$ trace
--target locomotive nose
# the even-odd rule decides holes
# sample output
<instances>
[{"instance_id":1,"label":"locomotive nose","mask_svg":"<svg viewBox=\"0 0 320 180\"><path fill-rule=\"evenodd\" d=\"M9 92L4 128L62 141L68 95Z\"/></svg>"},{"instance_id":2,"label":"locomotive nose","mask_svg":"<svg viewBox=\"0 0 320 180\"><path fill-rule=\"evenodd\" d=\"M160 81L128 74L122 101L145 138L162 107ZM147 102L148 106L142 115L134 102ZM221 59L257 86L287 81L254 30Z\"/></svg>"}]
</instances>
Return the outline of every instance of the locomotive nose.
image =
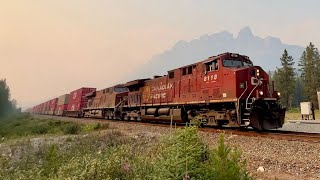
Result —
<instances>
[{"instance_id":1,"label":"locomotive nose","mask_svg":"<svg viewBox=\"0 0 320 180\"><path fill-rule=\"evenodd\" d=\"M285 112L286 108L281 108L279 104L274 101L269 101L261 99L260 100L256 100L252 105L252 107L250 115L250 123L251 127L252 127L259 130L280 128L284 124Z\"/></svg>"}]
</instances>

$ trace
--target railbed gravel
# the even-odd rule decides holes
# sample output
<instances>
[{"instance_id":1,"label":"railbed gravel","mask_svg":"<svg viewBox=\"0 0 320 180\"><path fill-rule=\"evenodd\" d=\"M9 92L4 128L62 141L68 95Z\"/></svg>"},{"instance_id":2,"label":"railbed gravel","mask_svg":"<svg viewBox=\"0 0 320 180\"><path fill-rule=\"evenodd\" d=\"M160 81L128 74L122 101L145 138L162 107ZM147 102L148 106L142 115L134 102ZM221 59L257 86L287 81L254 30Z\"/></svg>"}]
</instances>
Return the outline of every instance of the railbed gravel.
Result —
<instances>
[{"instance_id":1,"label":"railbed gravel","mask_svg":"<svg viewBox=\"0 0 320 180\"><path fill-rule=\"evenodd\" d=\"M243 158L246 159L247 164L247 168L252 175L258 179L320 179L320 143L293 141L246 136L227 134L225 136L225 142L233 147L237 147L241 150ZM170 133L170 128L160 126L145 124L128 123L120 121L107 121L109 120L101 121L100 119L99 123L109 123L111 129L117 129L126 134L138 137L142 135L153 137L152 139L158 138L169 133ZM208 144L213 147L216 146L219 135L218 133L208 132L200 132L201 135ZM55 118L76 121L85 123L98 122L95 120L80 119L60 117L50 117ZM259 166L263 167L265 171L263 172L256 172ZM47 116L39 116L43 118Z\"/></svg>"}]
</instances>

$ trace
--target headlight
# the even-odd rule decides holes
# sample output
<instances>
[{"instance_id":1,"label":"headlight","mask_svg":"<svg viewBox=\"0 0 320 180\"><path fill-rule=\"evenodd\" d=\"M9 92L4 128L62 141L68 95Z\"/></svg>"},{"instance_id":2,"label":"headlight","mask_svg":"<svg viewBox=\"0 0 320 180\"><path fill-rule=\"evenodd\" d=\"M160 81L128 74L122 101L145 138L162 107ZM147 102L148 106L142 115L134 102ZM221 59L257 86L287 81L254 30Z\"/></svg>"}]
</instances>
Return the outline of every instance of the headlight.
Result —
<instances>
[{"instance_id":1,"label":"headlight","mask_svg":"<svg viewBox=\"0 0 320 180\"><path fill-rule=\"evenodd\" d=\"M264 94L262 90L260 90L259 93L260 96L264 96L262 95Z\"/></svg>"},{"instance_id":2,"label":"headlight","mask_svg":"<svg viewBox=\"0 0 320 180\"><path fill-rule=\"evenodd\" d=\"M277 94L279 97L281 95L279 91Z\"/></svg>"},{"instance_id":3,"label":"headlight","mask_svg":"<svg viewBox=\"0 0 320 180\"><path fill-rule=\"evenodd\" d=\"M260 74L260 70L258 68L256 71L256 75L259 76Z\"/></svg>"}]
</instances>

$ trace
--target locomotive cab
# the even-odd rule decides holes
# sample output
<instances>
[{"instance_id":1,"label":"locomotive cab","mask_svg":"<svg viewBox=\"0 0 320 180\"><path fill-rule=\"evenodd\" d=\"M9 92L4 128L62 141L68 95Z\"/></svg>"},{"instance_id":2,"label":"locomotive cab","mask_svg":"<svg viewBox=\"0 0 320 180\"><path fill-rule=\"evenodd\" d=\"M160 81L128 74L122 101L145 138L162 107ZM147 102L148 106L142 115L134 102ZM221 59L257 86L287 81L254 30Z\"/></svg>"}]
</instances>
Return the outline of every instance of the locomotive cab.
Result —
<instances>
[{"instance_id":1,"label":"locomotive cab","mask_svg":"<svg viewBox=\"0 0 320 180\"><path fill-rule=\"evenodd\" d=\"M89 99L87 106L88 107L84 109L84 116L87 117L101 118L112 119L121 119L122 107L128 104L127 103L128 88L122 85L117 85L115 86L111 87L100 90L92 94L87 94L88 99Z\"/></svg>"},{"instance_id":2,"label":"locomotive cab","mask_svg":"<svg viewBox=\"0 0 320 180\"><path fill-rule=\"evenodd\" d=\"M285 109L281 108L278 102L280 97L280 93L274 90L273 83L270 83L268 74L259 66L254 66L249 57L233 53L226 53L210 57L205 61L203 63L203 80L202 91L209 90L209 99L204 102L209 102L208 110L212 113L204 113L206 117L212 117L213 121L211 122L210 118L206 119L206 124L211 125L240 126L250 126L256 129L273 129L282 127L284 121Z\"/></svg>"},{"instance_id":3,"label":"locomotive cab","mask_svg":"<svg viewBox=\"0 0 320 180\"><path fill-rule=\"evenodd\" d=\"M280 97L280 93L274 90L273 83L270 83L268 74L259 66L254 66L248 57L230 53L230 54L222 58L221 61L224 68L228 71L233 71L235 78L235 84L236 96L238 100L237 105L236 104L238 120L244 125L249 125L254 128L259 130L266 129L273 129L281 127L284 123L285 109L281 108L280 103L279 105L278 101Z\"/></svg>"}]
</instances>

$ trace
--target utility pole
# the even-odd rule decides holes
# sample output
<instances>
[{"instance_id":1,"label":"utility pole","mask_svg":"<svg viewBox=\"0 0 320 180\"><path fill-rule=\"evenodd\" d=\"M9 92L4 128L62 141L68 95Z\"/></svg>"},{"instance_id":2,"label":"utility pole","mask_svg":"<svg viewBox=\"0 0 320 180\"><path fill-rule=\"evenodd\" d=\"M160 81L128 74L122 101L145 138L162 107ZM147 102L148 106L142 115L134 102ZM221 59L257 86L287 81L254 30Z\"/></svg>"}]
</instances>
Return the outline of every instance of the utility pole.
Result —
<instances>
[{"instance_id":1,"label":"utility pole","mask_svg":"<svg viewBox=\"0 0 320 180\"><path fill-rule=\"evenodd\" d=\"M318 102L319 106L318 105L320 111L320 91L317 91Z\"/></svg>"}]
</instances>

